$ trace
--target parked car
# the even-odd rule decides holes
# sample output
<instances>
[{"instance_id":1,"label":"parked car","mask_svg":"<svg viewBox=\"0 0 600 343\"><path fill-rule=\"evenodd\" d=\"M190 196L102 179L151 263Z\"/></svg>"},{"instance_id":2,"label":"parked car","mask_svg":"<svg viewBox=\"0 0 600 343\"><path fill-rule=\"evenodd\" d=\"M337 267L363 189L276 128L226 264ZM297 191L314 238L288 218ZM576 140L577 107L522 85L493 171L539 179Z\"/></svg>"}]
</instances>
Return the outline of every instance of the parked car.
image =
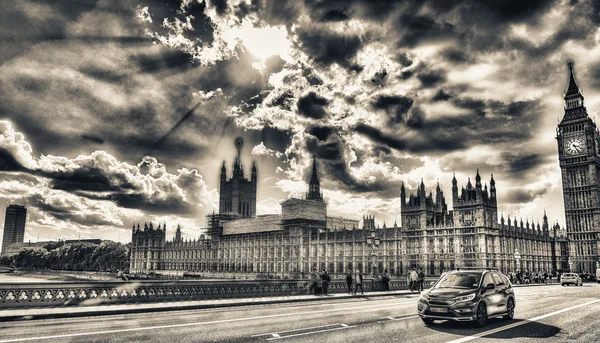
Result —
<instances>
[{"instance_id":1,"label":"parked car","mask_svg":"<svg viewBox=\"0 0 600 343\"><path fill-rule=\"evenodd\" d=\"M578 274L574 273L566 273L561 276L561 284L562 286L574 284L576 286L581 286L583 285L583 281L581 277Z\"/></svg>"},{"instance_id":2,"label":"parked car","mask_svg":"<svg viewBox=\"0 0 600 343\"><path fill-rule=\"evenodd\" d=\"M469 321L481 327L487 323L488 318L501 316L508 320L513 319L516 302L513 288L507 277L498 270L488 269L461 269L448 272L432 285L432 287L422 292L418 304L418 314L426 325L431 325L436 320Z\"/></svg>"}]
</instances>

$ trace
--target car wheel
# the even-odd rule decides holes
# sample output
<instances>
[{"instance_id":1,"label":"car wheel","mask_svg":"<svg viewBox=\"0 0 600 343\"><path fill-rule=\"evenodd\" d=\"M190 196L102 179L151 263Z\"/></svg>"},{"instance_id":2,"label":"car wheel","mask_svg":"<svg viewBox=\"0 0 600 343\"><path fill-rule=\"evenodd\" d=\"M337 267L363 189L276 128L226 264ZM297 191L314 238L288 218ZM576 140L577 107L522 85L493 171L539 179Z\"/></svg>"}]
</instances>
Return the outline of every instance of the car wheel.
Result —
<instances>
[{"instance_id":1,"label":"car wheel","mask_svg":"<svg viewBox=\"0 0 600 343\"><path fill-rule=\"evenodd\" d=\"M487 311L486 307L484 303L480 303L477 308L477 317L475 321L476 326L479 327L484 327L487 322Z\"/></svg>"},{"instance_id":2,"label":"car wheel","mask_svg":"<svg viewBox=\"0 0 600 343\"><path fill-rule=\"evenodd\" d=\"M422 318L422 322L423 321L425 325L429 325L433 324L435 320L430 318Z\"/></svg>"},{"instance_id":3,"label":"car wheel","mask_svg":"<svg viewBox=\"0 0 600 343\"><path fill-rule=\"evenodd\" d=\"M511 298L509 298L507 304L507 311L506 315L503 316L503 319L508 320L510 320L514 318L514 308L515 310L514 300Z\"/></svg>"},{"instance_id":4,"label":"car wheel","mask_svg":"<svg viewBox=\"0 0 600 343\"><path fill-rule=\"evenodd\" d=\"M566 285L563 283L560 285L564 287Z\"/></svg>"}]
</instances>

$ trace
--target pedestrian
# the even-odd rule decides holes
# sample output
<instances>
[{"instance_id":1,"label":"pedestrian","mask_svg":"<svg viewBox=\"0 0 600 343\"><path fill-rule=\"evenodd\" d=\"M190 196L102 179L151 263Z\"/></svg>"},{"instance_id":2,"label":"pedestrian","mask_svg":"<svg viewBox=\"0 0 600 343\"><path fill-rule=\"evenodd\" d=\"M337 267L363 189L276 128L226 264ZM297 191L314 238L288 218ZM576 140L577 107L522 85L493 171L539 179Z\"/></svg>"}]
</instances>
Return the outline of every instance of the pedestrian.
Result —
<instances>
[{"instance_id":1,"label":"pedestrian","mask_svg":"<svg viewBox=\"0 0 600 343\"><path fill-rule=\"evenodd\" d=\"M355 275L354 280L355 278L355 285L354 294L356 294L359 287L361 290L361 294L364 294L364 289L362 284L363 282L363 278L359 269L357 269Z\"/></svg>"},{"instance_id":2,"label":"pedestrian","mask_svg":"<svg viewBox=\"0 0 600 343\"><path fill-rule=\"evenodd\" d=\"M317 283L318 277L317 270L315 267L310 275L310 279L309 294L312 294L317 295Z\"/></svg>"},{"instance_id":3,"label":"pedestrian","mask_svg":"<svg viewBox=\"0 0 600 343\"><path fill-rule=\"evenodd\" d=\"M548 272L546 271L544 271L543 276L543 282L546 284L548 284Z\"/></svg>"},{"instance_id":4,"label":"pedestrian","mask_svg":"<svg viewBox=\"0 0 600 343\"><path fill-rule=\"evenodd\" d=\"M322 275L321 274L322 283L323 295L327 296L328 294L328 288L329 284L331 281L331 279L327 271L324 268Z\"/></svg>"},{"instance_id":5,"label":"pedestrian","mask_svg":"<svg viewBox=\"0 0 600 343\"><path fill-rule=\"evenodd\" d=\"M348 292L349 294L353 293L353 289L352 285L353 281L352 274L352 270L348 270L347 274L346 275L346 284L347 282Z\"/></svg>"},{"instance_id":6,"label":"pedestrian","mask_svg":"<svg viewBox=\"0 0 600 343\"><path fill-rule=\"evenodd\" d=\"M389 283L390 281L388 270L386 268L382 274L382 279L383 287L385 291L389 291L390 289Z\"/></svg>"},{"instance_id":7,"label":"pedestrian","mask_svg":"<svg viewBox=\"0 0 600 343\"><path fill-rule=\"evenodd\" d=\"M418 272L418 287L419 291L423 291L424 277L425 277L423 272L421 268L420 268Z\"/></svg>"},{"instance_id":8,"label":"pedestrian","mask_svg":"<svg viewBox=\"0 0 600 343\"><path fill-rule=\"evenodd\" d=\"M414 267L410 273L409 279L410 281L409 285L411 292L418 289L418 274L415 267Z\"/></svg>"}]
</instances>

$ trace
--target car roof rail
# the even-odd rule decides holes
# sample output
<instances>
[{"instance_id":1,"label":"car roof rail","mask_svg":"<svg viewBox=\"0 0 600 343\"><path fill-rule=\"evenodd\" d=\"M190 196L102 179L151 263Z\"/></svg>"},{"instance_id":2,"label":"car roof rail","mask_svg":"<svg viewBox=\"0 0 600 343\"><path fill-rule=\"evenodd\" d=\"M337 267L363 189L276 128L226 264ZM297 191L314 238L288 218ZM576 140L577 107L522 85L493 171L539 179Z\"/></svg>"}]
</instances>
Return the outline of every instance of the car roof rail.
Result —
<instances>
[{"instance_id":1,"label":"car roof rail","mask_svg":"<svg viewBox=\"0 0 600 343\"><path fill-rule=\"evenodd\" d=\"M458 271L463 270L485 270L494 271L498 271L498 269L497 268L489 267L458 267L454 270Z\"/></svg>"}]
</instances>

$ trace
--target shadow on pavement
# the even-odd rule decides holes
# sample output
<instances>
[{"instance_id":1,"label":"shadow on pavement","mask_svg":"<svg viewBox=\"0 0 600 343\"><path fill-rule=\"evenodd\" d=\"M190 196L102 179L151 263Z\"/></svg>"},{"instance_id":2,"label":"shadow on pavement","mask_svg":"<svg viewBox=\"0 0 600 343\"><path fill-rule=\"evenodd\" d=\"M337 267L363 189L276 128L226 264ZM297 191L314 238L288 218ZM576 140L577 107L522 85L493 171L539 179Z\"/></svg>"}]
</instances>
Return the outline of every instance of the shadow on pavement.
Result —
<instances>
[{"instance_id":1,"label":"shadow on pavement","mask_svg":"<svg viewBox=\"0 0 600 343\"><path fill-rule=\"evenodd\" d=\"M507 325L521 322L521 325L484 336L487 338L506 339L517 338L546 338L553 337L560 333L561 329L555 326L543 324L543 323L515 319L515 320L506 321L502 319L490 319L487 325L482 328L473 327L473 324L465 322L452 322L450 321L436 322L427 328L441 332L465 336L477 335L492 330L500 328Z\"/></svg>"}]
</instances>

